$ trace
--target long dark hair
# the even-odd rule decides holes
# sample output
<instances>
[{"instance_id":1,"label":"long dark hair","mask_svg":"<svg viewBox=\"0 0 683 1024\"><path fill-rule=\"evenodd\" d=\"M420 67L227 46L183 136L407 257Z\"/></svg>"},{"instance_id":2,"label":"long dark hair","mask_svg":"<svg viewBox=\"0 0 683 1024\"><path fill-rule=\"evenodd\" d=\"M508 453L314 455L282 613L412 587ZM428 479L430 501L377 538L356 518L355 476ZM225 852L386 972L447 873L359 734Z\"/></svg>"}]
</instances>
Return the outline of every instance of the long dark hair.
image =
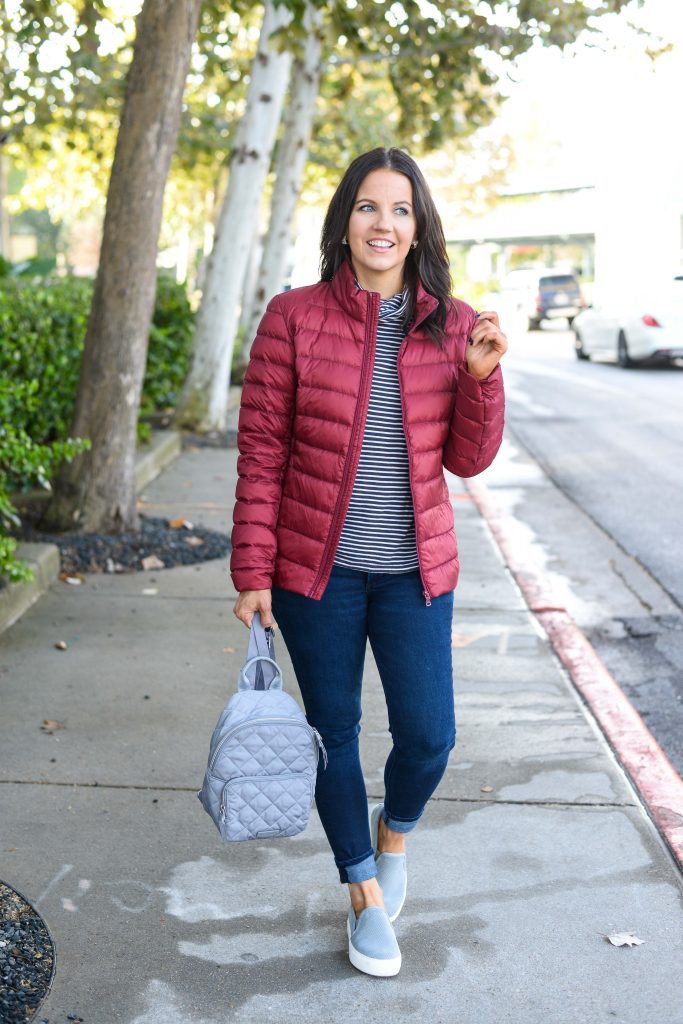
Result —
<instances>
[{"instance_id":1,"label":"long dark hair","mask_svg":"<svg viewBox=\"0 0 683 1024\"><path fill-rule=\"evenodd\" d=\"M344 261L350 261L347 247L342 244L359 188L368 174L377 169L386 168L403 174L411 181L418 247L409 250L405 265L405 284L408 289L408 303L406 309L406 327L413 321L418 278L426 290L438 300L438 305L422 325L432 339L441 345L449 309L456 309L451 300L451 279L445 239L441 220L424 177L415 161L403 149L378 147L355 158L343 176L330 202L322 231L320 268L321 280L330 281Z\"/></svg>"}]
</instances>

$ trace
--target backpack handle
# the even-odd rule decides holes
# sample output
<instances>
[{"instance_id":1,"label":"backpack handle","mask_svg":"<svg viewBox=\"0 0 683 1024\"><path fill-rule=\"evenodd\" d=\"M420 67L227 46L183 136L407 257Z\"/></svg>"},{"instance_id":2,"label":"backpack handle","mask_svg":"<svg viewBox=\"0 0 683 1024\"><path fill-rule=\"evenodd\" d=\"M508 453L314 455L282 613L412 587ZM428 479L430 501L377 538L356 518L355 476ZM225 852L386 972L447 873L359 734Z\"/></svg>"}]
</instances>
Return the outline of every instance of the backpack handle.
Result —
<instances>
[{"instance_id":1,"label":"backpack handle","mask_svg":"<svg viewBox=\"0 0 683 1024\"><path fill-rule=\"evenodd\" d=\"M277 662L270 658L262 655L258 655L247 660L240 673L238 683L238 691L254 689L262 689L283 690L283 681L280 667ZM271 667L271 673L274 669L274 674L267 686L256 686L249 678L247 673L251 666L260 662L268 663ZM261 667L258 663L257 670Z\"/></svg>"},{"instance_id":2,"label":"backpack handle","mask_svg":"<svg viewBox=\"0 0 683 1024\"><path fill-rule=\"evenodd\" d=\"M247 663L251 668L252 660L260 657L275 662L276 658L274 642L274 633L272 627L263 627L261 619L261 613L257 610L253 614L251 623L247 655ZM250 673L245 673L245 678L249 683L249 687L258 690L267 690L277 675L282 673L276 664L274 671L270 664L261 663L257 660Z\"/></svg>"}]
</instances>

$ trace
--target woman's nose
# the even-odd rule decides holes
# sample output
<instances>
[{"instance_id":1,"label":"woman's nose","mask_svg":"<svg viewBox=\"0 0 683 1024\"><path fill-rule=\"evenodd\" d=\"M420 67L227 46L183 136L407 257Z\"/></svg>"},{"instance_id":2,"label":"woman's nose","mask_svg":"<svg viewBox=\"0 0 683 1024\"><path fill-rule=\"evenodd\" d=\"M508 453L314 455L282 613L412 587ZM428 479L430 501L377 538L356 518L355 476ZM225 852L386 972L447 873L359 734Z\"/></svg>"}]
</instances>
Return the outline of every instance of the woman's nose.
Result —
<instances>
[{"instance_id":1,"label":"woman's nose","mask_svg":"<svg viewBox=\"0 0 683 1024\"><path fill-rule=\"evenodd\" d=\"M377 208L373 226L376 230L385 231L385 232L391 230L391 220L388 212Z\"/></svg>"}]
</instances>

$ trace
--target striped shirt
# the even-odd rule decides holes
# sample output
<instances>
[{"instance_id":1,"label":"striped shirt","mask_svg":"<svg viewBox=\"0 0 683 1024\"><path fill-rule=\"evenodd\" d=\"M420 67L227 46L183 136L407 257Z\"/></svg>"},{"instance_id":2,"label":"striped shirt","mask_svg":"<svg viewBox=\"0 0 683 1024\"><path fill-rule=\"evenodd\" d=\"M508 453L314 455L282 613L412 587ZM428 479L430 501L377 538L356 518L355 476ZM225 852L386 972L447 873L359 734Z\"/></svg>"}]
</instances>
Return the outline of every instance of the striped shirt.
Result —
<instances>
[{"instance_id":1,"label":"striped shirt","mask_svg":"<svg viewBox=\"0 0 683 1024\"><path fill-rule=\"evenodd\" d=\"M381 301L376 342L376 353L367 416L358 467L350 502L334 560L335 564L364 571L383 572L401 572L419 568L416 544L414 513L410 488L408 457L403 421L397 365L397 356L405 334L403 320L407 303L407 291Z\"/></svg>"}]
</instances>

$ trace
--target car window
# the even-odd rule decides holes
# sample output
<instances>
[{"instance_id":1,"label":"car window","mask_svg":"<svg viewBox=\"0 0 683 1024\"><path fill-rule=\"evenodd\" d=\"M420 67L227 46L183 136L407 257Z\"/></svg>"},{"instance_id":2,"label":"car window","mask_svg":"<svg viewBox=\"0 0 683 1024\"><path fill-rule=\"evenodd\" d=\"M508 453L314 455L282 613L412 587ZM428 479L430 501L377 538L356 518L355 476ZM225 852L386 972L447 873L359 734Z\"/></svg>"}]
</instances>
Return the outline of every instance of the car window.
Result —
<instances>
[{"instance_id":1,"label":"car window","mask_svg":"<svg viewBox=\"0 0 683 1024\"><path fill-rule=\"evenodd\" d=\"M544 276L540 278L540 285L546 287L551 287L571 285L575 285L578 283L573 275L569 274L564 275L560 275Z\"/></svg>"}]
</instances>

